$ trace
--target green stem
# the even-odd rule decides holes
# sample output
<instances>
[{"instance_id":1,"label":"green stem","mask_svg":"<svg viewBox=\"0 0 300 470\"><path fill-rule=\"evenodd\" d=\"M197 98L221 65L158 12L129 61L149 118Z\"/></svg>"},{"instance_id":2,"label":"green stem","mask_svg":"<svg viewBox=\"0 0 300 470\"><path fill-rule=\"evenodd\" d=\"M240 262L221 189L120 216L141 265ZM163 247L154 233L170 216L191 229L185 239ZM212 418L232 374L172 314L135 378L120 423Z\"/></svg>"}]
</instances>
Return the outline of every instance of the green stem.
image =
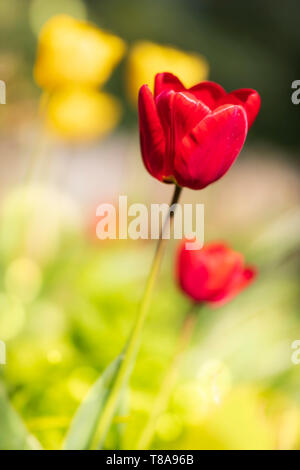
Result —
<instances>
[{"instance_id":1,"label":"green stem","mask_svg":"<svg viewBox=\"0 0 300 470\"><path fill-rule=\"evenodd\" d=\"M102 447L111 422L115 412L122 389L129 377L136 356L139 348L141 334L148 312L152 294L159 271L166 245L167 239L163 238L168 222L174 215L171 207L178 202L182 188L176 185L170 207L161 231L151 269L147 281L144 293L137 316L137 318L125 349L123 359L112 389L105 406L91 446L93 449Z\"/></svg>"},{"instance_id":2,"label":"green stem","mask_svg":"<svg viewBox=\"0 0 300 470\"><path fill-rule=\"evenodd\" d=\"M45 154L43 150L43 139L41 138L36 146L36 147L33 152L31 152L29 159L27 170L25 176L24 183L25 181L25 186L30 186L33 180L34 176L35 173ZM39 131L42 132L44 131Z\"/></svg>"},{"instance_id":3,"label":"green stem","mask_svg":"<svg viewBox=\"0 0 300 470\"><path fill-rule=\"evenodd\" d=\"M39 136L32 152L30 152L28 162L28 166L25 174L24 181L25 186L30 186L33 181L35 173L39 167L43 164L47 153L45 148L48 143L48 139L46 138L45 123L44 124L46 110L48 106L50 100L51 94L47 93L44 98L42 109L39 114L43 121L43 127L39 131Z\"/></svg>"},{"instance_id":4,"label":"green stem","mask_svg":"<svg viewBox=\"0 0 300 470\"><path fill-rule=\"evenodd\" d=\"M197 320L196 309L197 304L193 304L191 308L188 311L183 322L173 358L163 382L158 395L151 410L151 414L139 440L137 448L139 450L145 450L149 448L156 430L157 420L167 407L170 397L178 375L178 371L182 361L184 354L193 334L195 325Z\"/></svg>"}]
</instances>

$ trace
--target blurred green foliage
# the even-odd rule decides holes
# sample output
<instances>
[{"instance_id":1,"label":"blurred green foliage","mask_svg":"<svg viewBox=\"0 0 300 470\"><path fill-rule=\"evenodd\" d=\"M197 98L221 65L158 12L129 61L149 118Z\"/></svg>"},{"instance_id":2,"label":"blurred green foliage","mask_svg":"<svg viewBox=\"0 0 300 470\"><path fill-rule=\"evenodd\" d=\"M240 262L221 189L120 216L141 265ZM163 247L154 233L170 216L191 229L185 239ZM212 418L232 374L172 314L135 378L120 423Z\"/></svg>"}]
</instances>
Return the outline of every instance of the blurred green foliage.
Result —
<instances>
[{"instance_id":1,"label":"blurred green foliage","mask_svg":"<svg viewBox=\"0 0 300 470\"><path fill-rule=\"evenodd\" d=\"M76 212L66 197L51 189L17 189L8 195L3 207L1 221L0 252L7 254L1 257L1 334L7 345L7 366L2 367L2 376L11 401L19 412L29 430L45 448L60 448L75 411L98 376L123 348L135 315L153 250L152 242L113 241L99 242L79 224ZM297 258L291 257L295 250L295 240L283 244L286 234L269 225L248 249L248 257L261 268L260 278L253 286L224 308L201 312L194 340L186 356L179 381L173 392L168 411L159 418L154 448L292 448L299 446L299 406L298 369L291 361L291 342L299 335ZM170 360L182 318L189 303L177 290L173 280L173 244L171 243L143 337L142 346L130 385L129 402L124 412L119 413L107 443L107 448L134 448ZM47 213L50 218L52 203L54 208L51 228L56 227L56 234L46 238L48 258L43 256L44 212L37 212L48 200ZM282 250L279 256L270 241L275 235ZM292 213L294 228L300 223L300 215ZM17 239L5 237L6 232L13 233L13 228L18 234ZM32 229L40 243L30 244ZM18 265L22 268L23 277L18 275ZM274 263L282 267L274 271Z\"/></svg>"},{"instance_id":2,"label":"blurred green foliage","mask_svg":"<svg viewBox=\"0 0 300 470\"><path fill-rule=\"evenodd\" d=\"M70 197L47 186L15 187L9 189L1 202L0 225L0 338L7 344L7 366L0 366L0 448L61 448L69 426L79 405L109 363L117 357L124 345L135 317L154 250L154 243L146 241L121 241L101 242L95 239L95 229ZM236 248L246 253L248 261L258 266L260 274L255 284L223 309L201 311L196 332L180 372L180 378L173 391L168 408L159 418L152 448L197 449L281 449L300 448L300 412L299 367L291 362L291 343L300 336L299 309L299 241L300 215L293 192L296 186L281 167L273 174L275 159L265 157L266 153L260 150L254 167L244 166L231 183L213 187L213 198L209 200L208 237L229 238ZM250 2L214 0L147 0L73 1L49 2L49 8L72 8L68 12L88 19L112 31L131 43L138 39L147 39L196 51L207 57L211 68L211 79L221 82L228 89L252 86L264 96L262 110L249 138L298 149L299 111L290 101L290 83L299 77L299 2L295 0L281 2L254 0ZM131 449L135 447L171 359L181 322L189 303L177 289L173 277L173 264L175 244L171 241L142 339L141 348L130 383L106 443L108 449ZM30 121L39 94L32 77L36 48L36 31L45 14L41 1L0 0L0 78L7 82L8 105L0 116L1 132L8 140L14 132L16 145L1 154L3 168L17 148L23 159L23 142L18 133L22 123ZM126 103L124 79L126 66L123 61L107 86ZM132 175L129 184L135 183L134 196L144 191L143 180L138 184L135 158L130 161ZM124 117L125 127L137 119L128 103ZM157 185L147 189L151 198ZM267 161L266 168L260 165L264 157Z\"/></svg>"}]
</instances>

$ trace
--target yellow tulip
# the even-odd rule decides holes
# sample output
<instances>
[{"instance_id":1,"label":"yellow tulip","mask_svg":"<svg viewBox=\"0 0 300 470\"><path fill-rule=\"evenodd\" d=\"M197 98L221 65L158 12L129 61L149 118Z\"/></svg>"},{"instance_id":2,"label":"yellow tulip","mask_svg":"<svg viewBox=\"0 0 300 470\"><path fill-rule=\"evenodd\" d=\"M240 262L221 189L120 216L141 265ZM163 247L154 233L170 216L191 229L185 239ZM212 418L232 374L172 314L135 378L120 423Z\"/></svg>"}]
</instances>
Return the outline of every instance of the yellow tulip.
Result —
<instances>
[{"instance_id":1,"label":"yellow tulip","mask_svg":"<svg viewBox=\"0 0 300 470\"><path fill-rule=\"evenodd\" d=\"M125 44L123 40L112 34L105 32L93 25L87 22L79 20L67 15L57 15L48 20L42 29L39 39L37 57L34 72L35 80L42 88L51 89L64 86L75 83L80 84L96 86L102 85L109 77L115 67L121 59L125 51Z\"/></svg>"},{"instance_id":2,"label":"yellow tulip","mask_svg":"<svg viewBox=\"0 0 300 470\"><path fill-rule=\"evenodd\" d=\"M136 104L139 88L144 84L148 84L153 90L154 78L156 73L165 72L171 72L180 78L186 87L189 87L208 78L209 67L205 58L198 54L185 52L173 47L160 45L146 41L142 41L135 44L131 50L129 55L127 67L127 89L129 97L133 104Z\"/></svg>"},{"instance_id":3,"label":"yellow tulip","mask_svg":"<svg viewBox=\"0 0 300 470\"><path fill-rule=\"evenodd\" d=\"M117 99L110 95L92 88L78 87L72 86L58 90L50 95L48 104L45 108L46 120L47 127L56 134L62 138L75 141L84 141L102 137L111 131L118 123L121 113L121 107Z\"/></svg>"}]
</instances>

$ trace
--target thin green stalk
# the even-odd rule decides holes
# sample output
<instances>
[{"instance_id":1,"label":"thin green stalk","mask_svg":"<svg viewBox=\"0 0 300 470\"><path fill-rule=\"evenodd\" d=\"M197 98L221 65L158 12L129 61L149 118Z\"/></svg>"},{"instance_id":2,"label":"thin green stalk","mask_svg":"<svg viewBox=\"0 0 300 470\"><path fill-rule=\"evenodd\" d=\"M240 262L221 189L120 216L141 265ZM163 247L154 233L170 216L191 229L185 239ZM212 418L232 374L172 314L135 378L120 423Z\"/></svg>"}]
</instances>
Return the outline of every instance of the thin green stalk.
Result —
<instances>
[{"instance_id":1,"label":"thin green stalk","mask_svg":"<svg viewBox=\"0 0 300 470\"><path fill-rule=\"evenodd\" d=\"M149 308L151 298L165 249L167 240L162 237L170 218L175 214L170 209L165 220L161 231L151 269L149 274L144 293L133 329L124 352L124 358L122 362L112 389L108 399L103 410L101 418L91 446L94 449L102 446L114 415L119 398L126 381L129 377L139 346L141 334ZM176 185L170 207L178 202L182 188Z\"/></svg>"},{"instance_id":2,"label":"thin green stalk","mask_svg":"<svg viewBox=\"0 0 300 470\"><path fill-rule=\"evenodd\" d=\"M189 309L184 319L173 358L162 384L157 397L151 410L151 414L139 440L137 447L138 450L147 450L151 444L156 430L157 420L167 407L171 393L176 382L180 365L187 347L191 339L197 319L197 312L194 310L197 304L193 304Z\"/></svg>"},{"instance_id":3,"label":"thin green stalk","mask_svg":"<svg viewBox=\"0 0 300 470\"><path fill-rule=\"evenodd\" d=\"M28 165L25 176L24 180L25 184L25 186L30 186L32 183L34 176L35 173L39 165L42 161L45 155L44 148L44 142L43 135L39 140L35 147L34 151L31 152L29 159ZM40 134L41 133L45 132L42 130L40 130Z\"/></svg>"},{"instance_id":4,"label":"thin green stalk","mask_svg":"<svg viewBox=\"0 0 300 470\"><path fill-rule=\"evenodd\" d=\"M48 143L48 139L46 139L46 132L44 128L45 124L44 122L42 124L43 126L39 131L39 137L33 149L29 156L28 162L28 166L25 174L24 181L25 186L30 186L33 181L35 173L39 167L43 164L47 153L45 148ZM45 119L45 113L49 103L51 95L49 92L44 97L42 108L39 113L39 117L44 121Z\"/></svg>"}]
</instances>

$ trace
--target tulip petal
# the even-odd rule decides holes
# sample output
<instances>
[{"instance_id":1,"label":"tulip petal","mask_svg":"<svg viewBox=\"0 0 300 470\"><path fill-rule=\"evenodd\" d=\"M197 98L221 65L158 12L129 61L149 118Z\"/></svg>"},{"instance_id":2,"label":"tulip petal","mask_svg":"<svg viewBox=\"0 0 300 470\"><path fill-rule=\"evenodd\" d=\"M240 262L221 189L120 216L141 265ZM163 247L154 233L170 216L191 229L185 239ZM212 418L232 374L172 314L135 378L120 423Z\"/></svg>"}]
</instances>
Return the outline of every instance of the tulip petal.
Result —
<instances>
[{"instance_id":1,"label":"tulip petal","mask_svg":"<svg viewBox=\"0 0 300 470\"><path fill-rule=\"evenodd\" d=\"M234 279L240 279L243 269L243 257L240 253L236 252L223 243L210 243L200 250L186 250L184 241L179 251L178 276L182 289L196 301L205 301L209 302L216 299L220 300L226 295L232 284Z\"/></svg>"},{"instance_id":2,"label":"tulip petal","mask_svg":"<svg viewBox=\"0 0 300 470\"><path fill-rule=\"evenodd\" d=\"M197 100L190 93L176 92L172 90L163 92L156 98L156 103L158 115L165 133L166 143L166 152L164 166L164 179L168 179L173 175L174 157L176 153L177 145L181 146L181 142L185 135L191 131L205 116L212 112L202 102Z\"/></svg>"},{"instance_id":3,"label":"tulip petal","mask_svg":"<svg viewBox=\"0 0 300 470\"><path fill-rule=\"evenodd\" d=\"M218 107L218 101L227 96L226 92L222 86L214 82L208 81L204 81L194 86L188 90L191 93L199 100L200 100L212 110Z\"/></svg>"},{"instance_id":4,"label":"tulip petal","mask_svg":"<svg viewBox=\"0 0 300 470\"><path fill-rule=\"evenodd\" d=\"M244 258L242 254L233 250L223 243L213 243L207 245L203 251L203 255L205 264L209 273L209 278L206 284L207 291L214 294L228 284L232 278L232 277L239 276L243 270Z\"/></svg>"},{"instance_id":5,"label":"tulip petal","mask_svg":"<svg viewBox=\"0 0 300 470\"><path fill-rule=\"evenodd\" d=\"M150 174L160 180L162 180L162 174L164 166L165 146L165 139L163 129L157 113L156 106L151 92L148 86L144 85L140 89L138 106L141 150L144 163Z\"/></svg>"},{"instance_id":6,"label":"tulip petal","mask_svg":"<svg viewBox=\"0 0 300 470\"><path fill-rule=\"evenodd\" d=\"M177 139L181 139L197 125L206 115L211 113L210 109L200 101L195 99L193 95L187 92L176 92L172 91L166 91L161 93L156 100L157 110L162 125L166 132L171 128L171 133L176 136Z\"/></svg>"},{"instance_id":7,"label":"tulip petal","mask_svg":"<svg viewBox=\"0 0 300 470\"><path fill-rule=\"evenodd\" d=\"M232 277L231 282L221 291L216 295L212 297L208 302L213 306L218 307L225 304L231 300L239 294L243 290L247 287L253 282L257 275L257 270L252 267L247 267L237 275Z\"/></svg>"},{"instance_id":8,"label":"tulip petal","mask_svg":"<svg viewBox=\"0 0 300 470\"><path fill-rule=\"evenodd\" d=\"M177 254L176 273L177 280L183 291L196 302L206 302L212 306L220 306L226 303L236 296L254 280L257 274L256 269L252 267L244 267L244 258L242 254L231 249L227 244L220 242L209 243L199 250L190 250L186 248L186 239L180 243Z\"/></svg>"},{"instance_id":9,"label":"tulip petal","mask_svg":"<svg viewBox=\"0 0 300 470\"><path fill-rule=\"evenodd\" d=\"M181 144L177 146L176 154L174 162L174 175L179 185L188 187L192 189L201 189L220 178L226 173L237 157L241 150L245 141L248 129L246 112L241 106L233 105L219 107L211 114L209 114L187 135L182 139Z\"/></svg>"},{"instance_id":10,"label":"tulip petal","mask_svg":"<svg viewBox=\"0 0 300 470\"><path fill-rule=\"evenodd\" d=\"M166 72L164 73L160 73L156 74L155 79L154 94L155 98L161 93L164 91L168 91L172 90L176 92L185 90L185 87L177 77L170 73Z\"/></svg>"},{"instance_id":11,"label":"tulip petal","mask_svg":"<svg viewBox=\"0 0 300 470\"><path fill-rule=\"evenodd\" d=\"M254 122L257 115L260 109L261 101L259 94L255 90L251 89L240 89L234 91L230 93L225 97L221 98L218 103L218 106L225 104L235 104L243 106L246 112L248 119L248 127L250 128Z\"/></svg>"}]
</instances>

